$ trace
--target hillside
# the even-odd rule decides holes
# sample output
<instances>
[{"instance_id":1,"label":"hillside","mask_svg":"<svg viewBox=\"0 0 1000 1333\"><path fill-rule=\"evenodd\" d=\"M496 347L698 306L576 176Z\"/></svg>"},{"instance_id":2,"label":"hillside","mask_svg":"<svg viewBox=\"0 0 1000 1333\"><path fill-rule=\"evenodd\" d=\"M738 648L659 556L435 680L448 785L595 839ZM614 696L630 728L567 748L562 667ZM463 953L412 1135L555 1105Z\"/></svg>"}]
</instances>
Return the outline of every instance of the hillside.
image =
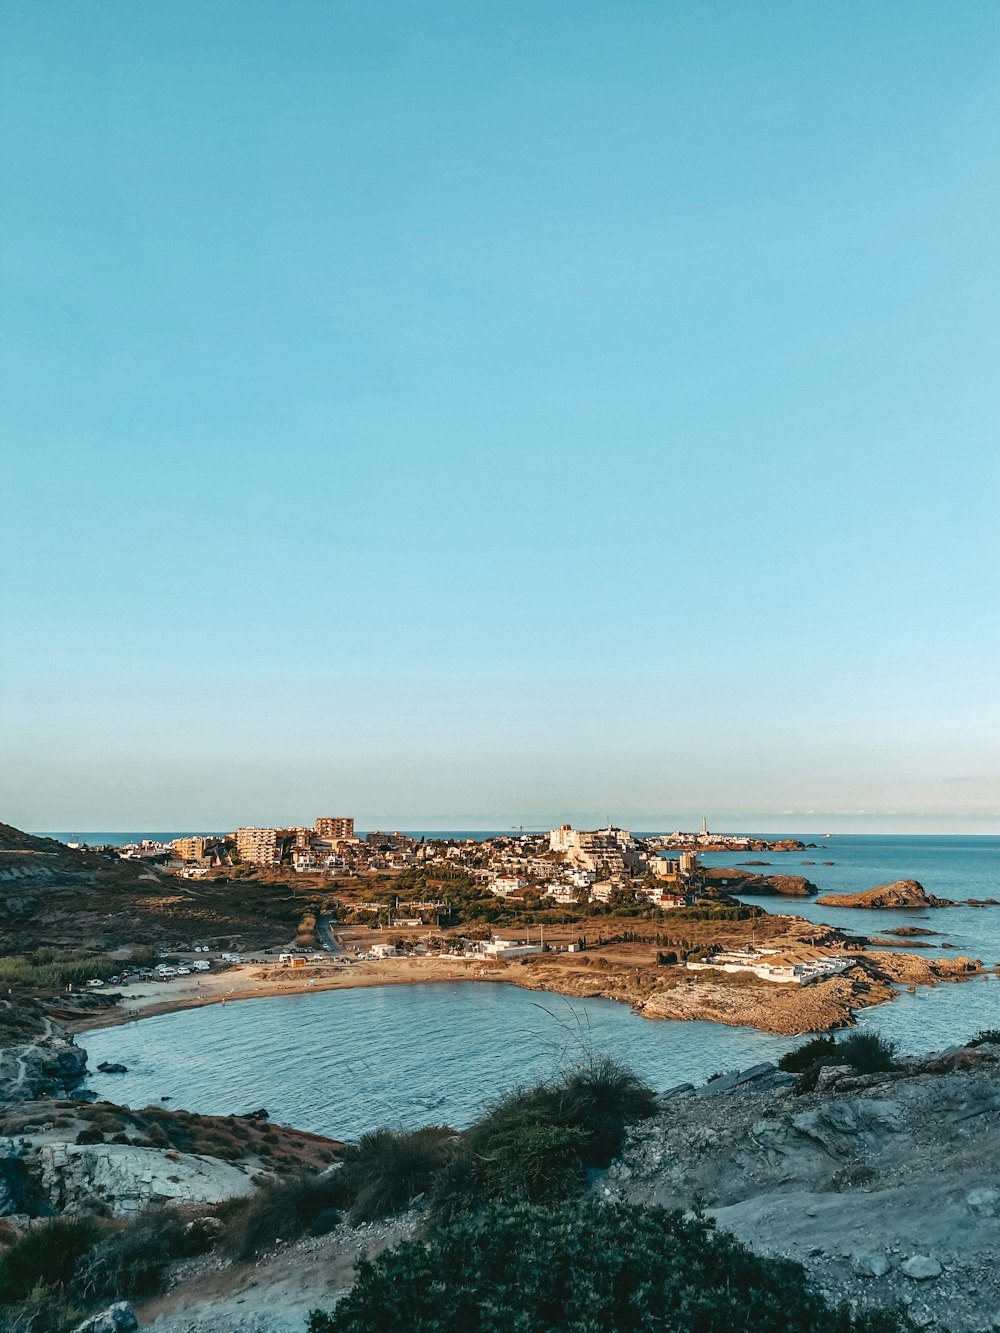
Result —
<instances>
[{"instance_id":1,"label":"hillside","mask_svg":"<svg viewBox=\"0 0 1000 1333\"><path fill-rule=\"evenodd\" d=\"M40 947L116 950L141 945L167 948L196 939L219 947L254 948L291 938L306 908L306 897L283 884L229 882L220 878L195 885L155 867L93 852L74 850L55 840L33 835L0 823L0 954L25 953Z\"/></svg>"}]
</instances>

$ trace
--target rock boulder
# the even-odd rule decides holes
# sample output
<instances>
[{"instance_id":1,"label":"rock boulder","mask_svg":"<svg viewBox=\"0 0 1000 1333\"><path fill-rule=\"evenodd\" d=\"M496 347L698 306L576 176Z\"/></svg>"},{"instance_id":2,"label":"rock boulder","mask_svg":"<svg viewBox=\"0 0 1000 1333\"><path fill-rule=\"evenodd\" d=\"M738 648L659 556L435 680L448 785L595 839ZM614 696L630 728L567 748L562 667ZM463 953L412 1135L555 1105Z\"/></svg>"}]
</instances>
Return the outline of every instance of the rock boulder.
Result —
<instances>
[{"instance_id":1,"label":"rock boulder","mask_svg":"<svg viewBox=\"0 0 1000 1333\"><path fill-rule=\"evenodd\" d=\"M819 905L848 908L875 909L903 909L942 907L957 905L953 901L929 895L920 883L914 880L902 880L886 885L878 886L870 890L851 894L827 894L816 899Z\"/></svg>"}]
</instances>

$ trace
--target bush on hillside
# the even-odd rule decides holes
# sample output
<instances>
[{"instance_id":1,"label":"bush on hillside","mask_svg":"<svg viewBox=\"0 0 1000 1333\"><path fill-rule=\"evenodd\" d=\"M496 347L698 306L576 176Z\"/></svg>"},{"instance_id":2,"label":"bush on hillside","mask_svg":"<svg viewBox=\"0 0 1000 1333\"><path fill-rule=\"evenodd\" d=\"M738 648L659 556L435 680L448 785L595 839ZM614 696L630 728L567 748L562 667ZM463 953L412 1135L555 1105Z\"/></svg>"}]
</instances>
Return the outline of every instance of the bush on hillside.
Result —
<instances>
[{"instance_id":1,"label":"bush on hillside","mask_svg":"<svg viewBox=\"0 0 1000 1333\"><path fill-rule=\"evenodd\" d=\"M104 1234L102 1226L92 1219L82 1218L78 1219L65 1218L51 1220L24 1233L0 1256L0 1305L25 1301L38 1286L60 1289L69 1287L83 1258Z\"/></svg>"},{"instance_id":2,"label":"bush on hillside","mask_svg":"<svg viewBox=\"0 0 1000 1333\"><path fill-rule=\"evenodd\" d=\"M796 1087L799 1092L811 1091L816 1087L821 1070L825 1067L848 1065L860 1074L890 1071L896 1068L896 1043L888 1040L873 1032L855 1031L839 1040L829 1037L815 1038L784 1056L779 1063L781 1068L790 1072L799 1072L801 1076Z\"/></svg>"},{"instance_id":3,"label":"bush on hillside","mask_svg":"<svg viewBox=\"0 0 1000 1333\"><path fill-rule=\"evenodd\" d=\"M350 1200L350 1215L353 1222L360 1223L391 1215L419 1195L426 1193L443 1171L453 1153L457 1138L455 1131L446 1126L429 1126L408 1133L383 1129L364 1135L357 1144L345 1149L339 1176L341 1188Z\"/></svg>"},{"instance_id":4,"label":"bush on hillside","mask_svg":"<svg viewBox=\"0 0 1000 1333\"><path fill-rule=\"evenodd\" d=\"M74 1291L87 1301L112 1301L146 1295L159 1289L165 1268L173 1259L190 1255L209 1247L205 1233L192 1226L175 1210L165 1207L147 1209L134 1222L106 1234L81 1260L73 1285Z\"/></svg>"},{"instance_id":5,"label":"bush on hillside","mask_svg":"<svg viewBox=\"0 0 1000 1333\"><path fill-rule=\"evenodd\" d=\"M592 1059L583 1069L566 1074L560 1086L563 1113L570 1124L584 1131L587 1136L586 1165L605 1167L621 1152L627 1126L635 1121L651 1117L656 1110L655 1094L630 1071L609 1057Z\"/></svg>"},{"instance_id":6,"label":"bush on hillside","mask_svg":"<svg viewBox=\"0 0 1000 1333\"><path fill-rule=\"evenodd\" d=\"M572 1197L582 1189L586 1168L607 1166L620 1151L628 1125L655 1112L655 1095L632 1073L611 1059L597 1058L554 1083L512 1093L495 1104L485 1117L464 1133L457 1155L436 1188L433 1203L436 1214L444 1218L478 1207L490 1199L533 1202L558 1201Z\"/></svg>"},{"instance_id":7,"label":"bush on hillside","mask_svg":"<svg viewBox=\"0 0 1000 1333\"><path fill-rule=\"evenodd\" d=\"M296 1239L306 1233L320 1234L332 1228L340 1219L340 1210L345 1200L339 1170L328 1176L304 1174L268 1183L258 1188L253 1195L231 1202L221 1210L225 1221L223 1247L228 1254L239 1260L250 1260L276 1242Z\"/></svg>"},{"instance_id":8,"label":"bush on hillside","mask_svg":"<svg viewBox=\"0 0 1000 1333\"><path fill-rule=\"evenodd\" d=\"M408 1333L606 1333L643 1329L697 1330L701 1333L727 1333L736 1328L772 1333L892 1333L902 1326L893 1314L853 1315L844 1307L834 1309L808 1287L801 1266L786 1260L761 1258L709 1224L653 1207L610 1205L587 1199L557 1206L494 1204L477 1214L458 1217L369 1261L359 1261L356 1285L331 1314L312 1312L308 1333L369 1333L376 1329L406 1329Z\"/></svg>"},{"instance_id":9,"label":"bush on hillside","mask_svg":"<svg viewBox=\"0 0 1000 1333\"><path fill-rule=\"evenodd\" d=\"M471 1202L476 1205L487 1198L536 1202L565 1200L579 1193L584 1181L584 1158L587 1147L586 1133L577 1126L561 1122L558 1107L546 1097L529 1094L510 1099L496 1110L486 1122L470 1131L466 1151L473 1164L474 1197Z\"/></svg>"},{"instance_id":10,"label":"bush on hillside","mask_svg":"<svg viewBox=\"0 0 1000 1333\"><path fill-rule=\"evenodd\" d=\"M84 1311L72 1301L64 1296L61 1287L52 1287L39 1283L27 1295L23 1300L11 1305L0 1305L0 1333L69 1333L84 1317Z\"/></svg>"},{"instance_id":11,"label":"bush on hillside","mask_svg":"<svg viewBox=\"0 0 1000 1333\"><path fill-rule=\"evenodd\" d=\"M783 1055L778 1062L779 1068L783 1071L791 1073L802 1073L809 1069L818 1061L833 1053L836 1045L835 1037L829 1036L820 1036L810 1040Z\"/></svg>"},{"instance_id":12,"label":"bush on hillside","mask_svg":"<svg viewBox=\"0 0 1000 1333\"><path fill-rule=\"evenodd\" d=\"M854 1031L836 1043L835 1052L842 1063L850 1064L860 1073L870 1073L895 1070L897 1044L882 1037L877 1033L864 1031Z\"/></svg>"}]
</instances>

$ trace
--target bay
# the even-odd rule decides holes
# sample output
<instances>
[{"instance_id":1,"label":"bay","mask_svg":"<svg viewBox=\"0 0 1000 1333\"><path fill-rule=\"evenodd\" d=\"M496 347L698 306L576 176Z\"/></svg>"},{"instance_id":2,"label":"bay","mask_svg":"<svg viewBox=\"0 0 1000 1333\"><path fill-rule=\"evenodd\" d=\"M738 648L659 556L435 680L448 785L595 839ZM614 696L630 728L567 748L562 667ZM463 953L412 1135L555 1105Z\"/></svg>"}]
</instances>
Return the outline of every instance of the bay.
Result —
<instances>
[{"instance_id":1,"label":"bay","mask_svg":"<svg viewBox=\"0 0 1000 1333\"><path fill-rule=\"evenodd\" d=\"M602 1054L613 1054L660 1091L681 1082L703 1082L709 1075L776 1059L799 1040L705 1022L678 1023L641 1019L622 1004L521 991L509 985L464 982L370 988L261 999L184 1011L80 1035L93 1067L103 1059L127 1064L127 1075L97 1075L89 1085L100 1096L138 1106L156 1103L214 1114L242 1113L263 1105L278 1122L348 1140L380 1125L406 1127L445 1121L460 1129L476 1118L493 1097ZM1000 837L838 835L805 852L711 855L713 865L768 859L774 872L806 875L826 893L851 892L902 878L917 878L929 892L945 898L1000 897ZM860 1025L896 1040L904 1052L925 1052L963 1042L983 1027L1000 1028L1000 984L993 976L918 990L858 1016ZM750 899L772 911L787 912L864 934L877 934L900 925L916 925L939 932L930 942L932 957L944 942L992 966L1000 961L1000 907L879 912L819 907L813 900Z\"/></svg>"}]
</instances>

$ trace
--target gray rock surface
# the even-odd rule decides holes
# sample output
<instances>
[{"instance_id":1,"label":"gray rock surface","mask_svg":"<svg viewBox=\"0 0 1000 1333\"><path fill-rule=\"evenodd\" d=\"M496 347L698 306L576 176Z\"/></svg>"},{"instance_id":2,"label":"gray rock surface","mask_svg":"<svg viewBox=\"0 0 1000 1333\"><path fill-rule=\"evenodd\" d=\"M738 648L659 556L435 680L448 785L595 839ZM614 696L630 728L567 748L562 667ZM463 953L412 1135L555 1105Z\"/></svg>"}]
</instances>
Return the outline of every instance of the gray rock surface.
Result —
<instances>
[{"instance_id":1,"label":"gray rock surface","mask_svg":"<svg viewBox=\"0 0 1000 1333\"><path fill-rule=\"evenodd\" d=\"M909 1278L920 1281L938 1278L942 1272L942 1265L936 1260L928 1256L914 1255L901 1265L901 1272Z\"/></svg>"},{"instance_id":2,"label":"gray rock surface","mask_svg":"<svg viewBox=\"0 0 1000 1333\"><path fill-rule=\"evenodd\" d=\"M851 1259L851 1271L859 1277L880 1278L889 1272L891 1265L885 1255L876 1251L865 1251L853 1255Z\"/></svg>"},{"instance_id":3,"label":"gray rock surface","mask_svg":"<svg viewBox=\"0 0 1000 1333\"><path fill-rule=\"evenodd\" d=\"M150 1204L172 1202L198 1204L210 1204L251 1193L254 1184L246 1167L212 1158L127 1145L106 1143L94 1145L59 1144L39 1146L34 1161L42 1192L60 1212L73 1213L88 1206L95 1198L106 1204L116 1216L126 1216L137 1213Z\"/></svg>"},{"instance_id":4,"label":"gray rock surface","mask_svg":"<svg viewBox=\"0 0 1000 1333\"><path fill-rule=\"evenodd\" d=\"M813 1280L834 1299L856 1302L859 1310L902 1303L919 1327L947 1328L953 1333L984 1333L1000 1309L1000 1291L993 1258L1000 1249L1000 1049L983 1047L904 1062L901 1070L871 1075L845 1074L825 1090L801 1094L761 1073L749 1078L734 1073L701 1088L671 1096L657 1116L631 1130L622 1162L594 1186L605 1197L652 1202L688 1210L695 1199L723 1226L759 1252L789 1257L804 1264ZM906 1265L932 1273L934 1277L909 1277Z\"/></svg>"},{"instance_id":5,"label":"gray rock surface","mask_svg":"<svg viewBox=\"0 0 1000 1333\"><path fill-rule=\"evenodd\" d=\"M55 1027L50 1021L46 1021L46 1031L34 1039L19 1045L0 1048L0 1106L33 1099L40 1096L63 1093L78 1084L86 1073L87 1052Z\"/></svg>"},{"instance_id":6,"label":"gray rock surface","mask_svg":"<svg viewBox=\"0 0 1000 1333\"><path fill-rule=\"evenodd\" d=\"M128 1302L120 1301L79 1324L71 1333L133 1333L139 1326L135 1313Z\"/></svg>"}]
</instances>

